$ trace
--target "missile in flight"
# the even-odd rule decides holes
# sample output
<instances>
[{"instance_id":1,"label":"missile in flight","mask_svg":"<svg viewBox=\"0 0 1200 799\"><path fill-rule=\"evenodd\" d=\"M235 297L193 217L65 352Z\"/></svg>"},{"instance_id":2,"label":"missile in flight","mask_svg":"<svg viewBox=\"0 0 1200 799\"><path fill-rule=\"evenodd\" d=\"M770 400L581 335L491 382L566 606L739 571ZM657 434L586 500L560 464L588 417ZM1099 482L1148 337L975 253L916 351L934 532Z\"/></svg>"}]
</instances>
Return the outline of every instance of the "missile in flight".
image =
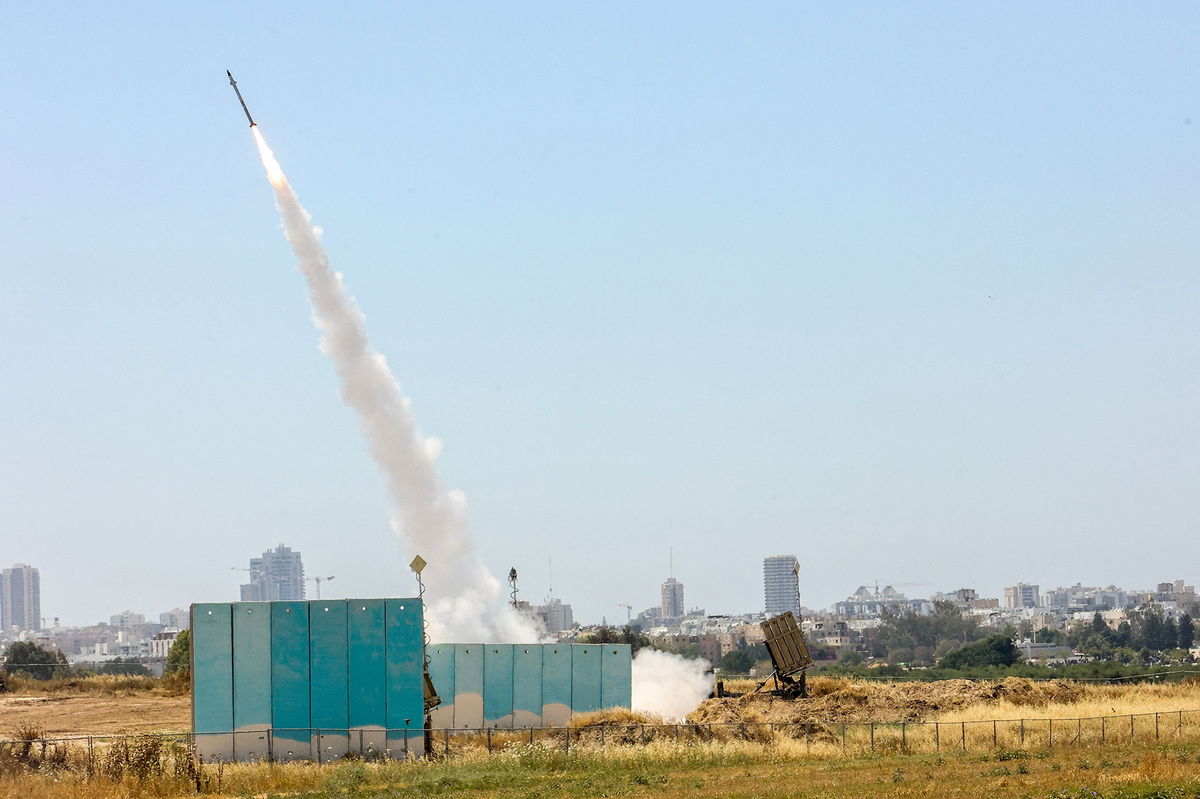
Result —
<instances>
[{"instance_id":1,"label":"missile in flight","mask_svg":"<svg viewBox=\"0 0 1200 799\"><path fill-rule=\"evenodd\" d=\"M251 127L256 125L247 107L245 102L240 93L236 81L229 70L227 68L227 74L230 84L233 88L243 109Z\"/></svg>"}]
</instances>

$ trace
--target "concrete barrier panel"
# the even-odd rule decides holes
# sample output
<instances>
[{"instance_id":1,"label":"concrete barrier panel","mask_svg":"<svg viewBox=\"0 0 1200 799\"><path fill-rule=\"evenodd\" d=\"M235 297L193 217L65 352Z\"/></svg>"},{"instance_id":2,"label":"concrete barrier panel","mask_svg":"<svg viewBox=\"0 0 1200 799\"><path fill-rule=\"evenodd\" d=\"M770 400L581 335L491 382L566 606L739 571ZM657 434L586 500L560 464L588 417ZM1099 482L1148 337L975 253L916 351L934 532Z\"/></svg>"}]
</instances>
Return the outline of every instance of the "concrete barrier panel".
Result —
<instances>
[{"instance_id":1,"label":"concrete barrier panel","mask_svg":"<svg viewBox=\"0 0 1200 799\"><path fill-rule=\"evenodd\" d=\"M232 604L232 639L233 665L233 710L234 756L238 761L252 761L268 758L271 743L267 732L272 725L271 688L271 657L270 653L271 633L270 604L262 602L239 602Z\"/></svg>"},{"instance_id":2,"label":"concrete barrier panel","mask_svg":"<svg viewBox=\"0 0 1200 799\"><path fill-rule=\"evenodd\" d=\"M348 729L350 725L348 717L348 633L347 602L339 600L309 601L310 669L310 723L314 730L314 755L322 761L340 759L349 752Z\"/></svg>"},{"instance_id":3,"label":"concrete barrier panel","mask_svg":"<svg viewBox=\"0 0 1200 799\"><path fill-rule=\"evenodd\" d=\"M601 709L602 703L601 681L602 677L602 645L594 644L573 644L572 649L572 688L571 707L572 713L590 712Z\"/></svg>"},{"instance_id":4,"label":"concrete barrier panel","mask_svg":"<svg viewBox=\"0 0 1200 799\"><path fill-rule=\"evenodd\" d=\"M430 723L433 729L454 727L455 683L454 645L431 644L428 651L430 662L429 669L432 683L442 702L431 712Z\"/></svg>"},{"instance_id":5,"label":"concrete barrier panel","mask_svg":"<svg viewBox=\"0 0 1200 799\"><path fill-rule=\"evenodd\" d=\"M234 729L232 609L228 604L202 603L191 607L191 628L193 659L193 730L196 735L197 752L204 760L232 760L234 756L234 741L230 732Z\"/></svg>"},{"instance_id":6,"label":"concrete barrier panel","mask_svg":"<svg viewBox=\"0 0 1200 799\"><path fill-rule=\"evenodd\" d=\"M454 644L454 684L455 688L454 707L454 728L459 729L479 729L484 727L483 710L483 692L484 688L483 667L483 644Z\"/></svg>"},{"instance_id":7,"label":"concrete barrier panel","mask_svg":"<svg viewBox=\"0 0 1200 799\"><path fill-rule=\"evenodd\" d=\"M542 721L544 726L564 726L570 721L572 705L572 645L548 644L542 647L543 662L542 685Z\"/></svg>"},{"instance_id":8,"label":"concrete barrier panel","mask_svg":"<svg viewBox=\"0 0 1200 799\"><path fill-rule=\"evenodd\" d=\"M511 728L513 724L513 644L487 644L484 653L484 724L490 728Z\"/></svg>"},{"instance_id":9,"label":"concrete barrier panel","mask_svg":"<svg viewBox=\"0 0 1200 799\"><path fill-rule=\"evenodd\" d=\"M272 749L275 759L283 761L312 758L312 730L310 720L310 672L308 603L300 601L271 602L271 684L273 735Z\"/></svg>"},{"instance_id":10,"label":"concrete barrier panel","mask_svg":"<svg viewBox=\"0 0 1200 799\"><path fill-rule=\"evenodd\" d=\"M347 600L348 688L348 721L351 732L349 744L351 751L366 755L382 755L387 748L386 735L386 687L384 601L380 599Z\"/></svg>"},{"instance_id":11,"label":"concrete barrier panel","mask_svg":"<svg viewBox=\"0 0 1200 799\"><path fill-rule=\"evenodd\" d=\"M601 708L629 708L631 704L631 647L627 644L604 644L602 647Z\"/></svg>"},{"instance_id":12,"label":"concrete barrier panel","mask_svg":"<svg viewBox=\"0 0 1200 799\"><path fill-rule=\"evenodd\" d=\"M424 707L423 674L424 668L422 604L419 599L385 599L385 629L387 696L387 733L388 753L392 758L415 757L424 755Z\"/></svg>"},{"instance_id":13,"label":"concrete barrier panel","mask_svg":"<svg viewBox=\"0 0 1200 799\"><path fill-rule=\"evenodd\" d=\"M529 644L518 644L513 646L513 726L521 728L526 727L538 727L542 725L542 681L543 645Z\"/></svg>"}]
</instances>

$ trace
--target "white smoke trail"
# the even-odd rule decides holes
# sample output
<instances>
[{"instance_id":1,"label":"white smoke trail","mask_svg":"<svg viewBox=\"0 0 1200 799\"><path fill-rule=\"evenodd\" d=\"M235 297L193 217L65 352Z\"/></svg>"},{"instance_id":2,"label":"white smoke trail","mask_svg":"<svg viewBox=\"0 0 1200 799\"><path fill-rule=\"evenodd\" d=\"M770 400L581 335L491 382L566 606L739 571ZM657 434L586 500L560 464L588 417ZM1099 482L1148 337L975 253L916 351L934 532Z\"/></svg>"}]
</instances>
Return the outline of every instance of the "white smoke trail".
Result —
<instances>
[{"instance_id":1,"label":"white smoke trail","mask_svg":"<svg viewBox=\"0 0 1200 799\"><path fill-rule=\"evenodd\" d=\"M658 714L668 721L678 721L683 719L701 703L712 691L713 681L708 672L708 663L701 659L691 659L670 653L644 648L633 658L632 671L632 710Z\"/></svg>"},{"instance_id":2,"label":"white smoke trail","mask_svg":"<svg viewBox=\"0 0 1200 799\"><path fill-rule=\"evenodd\" d=\"M357 413L371 455L385 477L393 511L392 528L407 538L412 553L422 555L429 563L424 573L430 634L434 641L533 642L539 639L533 625L500 600L500 582L488 572L473 551L465 520L465 497L460 491L445 491L434 463L442 447L437 439L423 437L417 428L409 404L382 356L371 347L364 327L364 317L344 286L341 274L333 272L310 216L298 200L274 156L256 126L251 128L270 182L273 187L284 230L308 286L314 322L323 333L319 349L330 358L341 381L341 398Z\"/></svg>"}]
</instances>

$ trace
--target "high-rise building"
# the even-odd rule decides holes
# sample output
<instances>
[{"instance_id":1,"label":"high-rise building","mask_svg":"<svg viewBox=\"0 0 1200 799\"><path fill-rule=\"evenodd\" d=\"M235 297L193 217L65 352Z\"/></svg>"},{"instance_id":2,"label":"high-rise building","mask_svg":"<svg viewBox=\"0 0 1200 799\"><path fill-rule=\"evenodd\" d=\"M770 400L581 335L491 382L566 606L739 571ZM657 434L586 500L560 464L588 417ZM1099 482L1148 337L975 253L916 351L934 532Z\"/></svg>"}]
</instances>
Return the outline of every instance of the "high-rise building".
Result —
<instances>
[{"instance_id":1,"label":"high-rise building","mask_svg":"<svg viewBox=\"0 0 1200 799\"><path fill-rule=\"evenodd\" d=\"M1010 609L1025 608L1034 608L1040 606L1040 594L1038 585L1020 582L1013 586L1004 588L1005 600L1005 607Z\"/></svg>"},{"instance_id":2,"label":"high-rise building","mask_svg":"<svg viewBox=\"0 0 1200 799\"><path fill-rule=\"evenodd\" d=\"M159 614L159 623L168 629L180 630L188 628L190 624L189 610L181 608L176 608L169 611Z\"/></svg>"},{"instance_id":3,"label":"high-rise building","mask_svg":"<svg viewBox=\"0 0 1200 799\"><path fill-rule=\"evenodd\" d=\"M794 555L776 555L764 559L763 568L765 611L768 616L775 616L791 610L799 618L800 608L798 590L798 561Z\"/></svg>"},{"instance_id":4,"label":"high-rise building","mask_svg":"<svg viewBox=\"0 0 1200 799\"><path fill-rule=\"evenodd\" d=\"M15 564L12 568L4 569L0 574L0 628L7 630L14 628L22 630L37 630L41 629L40 608L40 578L38 569L26 564Z\"/></svg>"},{"instance_id":5,"label":"high-rise building","mask_svg":"<svg viewBox=\"0 0 1200 799\"><path fill-rule=\"evenodd\" d=\"M569 629L574 625L572 605L563 603L559 598L548 598L545 603L535 608L534 612L541 620L545 627L547 632L556 634Z\"/></svg>"},{"instance_id":6,"label":"high-rise building","mask_svg":"<svg viewBox=\"0 0 1200 799\"><path fill-rule=\"evenodd\" d=\"M281 543L275 549L264 552L261 557L251 559L249 570L250 582L241 586L241 601L305 600L305 578L300 552L293 550Z\"/></svg>"},{"instance_id":7,"label":"high-rise building","mask_svg":"<svg viewBox=\"0 0 1200 799\"><path fill-rule=\"evenodd\" d=\"M146 622L145 615L131 610L126 610L118 614L110 616L110 626L125 632L129 632L135 628L144 626Z\"/></svg>"},{"instance_id":8,"label":"high-rise building","mask_svg":"<svg viewBox=\"0 0 1200 799\"><path fill-rule=\"evenodd\" d=\"M661 614L663 619L676 619L681 617L685 614L684 597L684 585L671 576L661 587Z\"/></svg>"}]
</instances>

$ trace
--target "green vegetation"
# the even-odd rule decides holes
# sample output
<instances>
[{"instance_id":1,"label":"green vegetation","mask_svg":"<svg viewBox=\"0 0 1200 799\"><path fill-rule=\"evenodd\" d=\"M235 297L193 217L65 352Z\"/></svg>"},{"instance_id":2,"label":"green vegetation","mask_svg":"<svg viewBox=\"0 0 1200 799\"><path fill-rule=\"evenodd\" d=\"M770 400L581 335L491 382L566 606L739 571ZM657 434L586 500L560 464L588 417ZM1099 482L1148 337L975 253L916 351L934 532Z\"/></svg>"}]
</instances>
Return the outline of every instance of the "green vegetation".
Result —
<instances>
[{"instance_id":1,"label":"green vegetation","mask_svg":"<svg viewBox=\"0 0 1200 799\"><path fill-rule=\"evenodd\" d=\"M995 635L951 651L941 660L939 666L944 669L954 669L975 668L996 666L1005 667L1013 665L1020 659L1020 654L1010 638L1005 635Z\"/></svg>"},{"instance_id":2,"label":"green vegetation","mask_svg":"<svg viewBox=\"0 0 1200 799\"><path fill-rule=\"evenodd\" d=\"M169 675L184 674L190 678L191 664L190 630L185 629L180 632L173 643L168 653L164 674Z\"/></svg>"},{"instance_id":3,"label":"green vegetation","mask_svg":"<svg viewBox=\"0 0 1200 799\"><path fill-rule=\"evenodd\" d=\"M747 674L758 663L769 659L769 654L764 644L756 644L751 646L729 652L722 657L718 665L722 673L729 674Z\"/></svg>"},{"instance_id":4,"label":"green vegetation","mask_svg":"<svg viewBox=\"0 0 1200 799\"><path fill-rule=\"evenodd\" d=\"M5 667L9 674L26 676L38 680L47 680L65 676L70 668L66 657L61 652L44 648L30 641L12 643L5 654Z\"/></svg>"},{"instance_id":5,"label":"green vegetation","mask_svg":"<svg viewBox=\"0 0 1200 799\"><path fill-rule=\"evenodd\" d=\"M100 664L96 670L96 674L103 675L148 676L152 676L151 671L136 658L122 658L118 657Z\"/></svg>"},{"instance_id":6,"label":"green vegetation","mask_svg":"<svg viewBox=\"0 0 1200 799\"><path fill-rule=\"evenodd\" d=\"M1184 614L1177 625L1174 620L1165 617L1159 608L1149 607L1127 611L1126 618L1115 630L1108 627L1101 615L1096 613L1090 623L1077 625L1064 636L1065 643L1085 654L1098 658L1118 660L1123 663L1155 663L1182 662L1188 658L1187 650L1195 641L1194 622L1190 614Z\"/></svg>"}]
</instances>

